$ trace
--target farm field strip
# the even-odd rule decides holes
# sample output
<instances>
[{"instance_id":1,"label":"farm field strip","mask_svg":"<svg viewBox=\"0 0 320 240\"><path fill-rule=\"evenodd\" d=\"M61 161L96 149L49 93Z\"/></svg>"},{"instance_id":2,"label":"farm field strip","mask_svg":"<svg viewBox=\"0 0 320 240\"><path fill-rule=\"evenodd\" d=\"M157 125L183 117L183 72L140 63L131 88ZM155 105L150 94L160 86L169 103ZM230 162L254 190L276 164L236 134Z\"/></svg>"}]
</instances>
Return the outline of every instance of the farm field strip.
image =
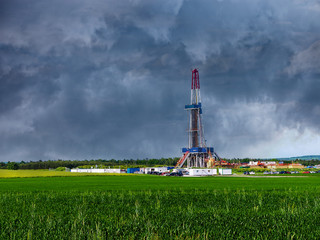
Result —
<instances>
[{"instance_id":1,"label":"farm field strip","mask_svg":"<svg viewBox=\"0 0 320 240\"><path fill-rule=\"evenodd\" d=\"M311 189L318 189L320 185L320 177L314 176L293 178L283 177L274 178L240 177L202 177L194 178L170 177L147 175L130 175L126 174L121 176L112 176L108 175L92 176L57 177L25 178L0 178L0 192L10 191L11 192L16 191L20 192L37 191L99 191L122 190L175 190L179 189L190 190L198 189L211 190L231 189L236 190L240 189L253 190L268 190L299 189L302 191L311 191Z\"/></svg>"},{"instance_id":2,"label":"farm field strip","mask_svg":"<svg viewBox=\"0 0 320 240\"><path fill-rule=\"evenodd\" d=\"M73 172L59 171L39 170L10 170L0 169L0 179L3 178L19 178L38 177L52 177L71 176L90 176L103 175L101 176L108 175L116 175L112 173L81 173ZM125 174L116 174L119 175L127 175Z\"/></svg>"}]
</instances>

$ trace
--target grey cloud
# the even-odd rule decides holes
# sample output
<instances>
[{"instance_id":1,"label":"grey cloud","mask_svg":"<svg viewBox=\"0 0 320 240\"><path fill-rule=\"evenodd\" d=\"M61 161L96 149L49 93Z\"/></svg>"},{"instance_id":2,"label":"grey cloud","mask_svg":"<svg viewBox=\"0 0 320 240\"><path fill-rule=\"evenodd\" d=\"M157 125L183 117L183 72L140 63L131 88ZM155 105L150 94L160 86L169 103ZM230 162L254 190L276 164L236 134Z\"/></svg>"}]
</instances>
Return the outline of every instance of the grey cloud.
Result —
<instances>
[{"instance_id":1,"label":"grey cloud","mask_svg":"<svg viewBox=\"0 0 320 240\"><path fill-rule=\"evenodd\" d=\"M265 141L271 142L282 128L296 128L313 129L318 132L319 100L317 93L319 83L318 60L319 22L318 12L311 8L318 2L288 1L177 1L95 1L30 1L27 7L25 1L13 1L2 3L0 30L1 34L0 45L0 142L1 160L31 160L57 158L81 159L88 158L123 158L179 156L180 150L186 143L187 114L183 109L189 98L191 76L190 68L199 67L204 109L204 120L208 144L216 146L217 151L230 157L243 156L252 145ZM270 113L272 118L262 124L264 118L268 118Z\"/></svg>"},{"instance_id":2,"label":"grey cloud","mask_svg":"<svg viewBox=\"0 0 320 240\"><path fill-rule=\"evenodd\" d=\"M301 74L316 73L320 73L320 61L319 63L320 57L320 41L316 41L318 42L314 42L311 46L306 49L299 52L292 58L291 63L286 70L287 70L288 74L290 75Z\"/></svg>"}]
</instances>

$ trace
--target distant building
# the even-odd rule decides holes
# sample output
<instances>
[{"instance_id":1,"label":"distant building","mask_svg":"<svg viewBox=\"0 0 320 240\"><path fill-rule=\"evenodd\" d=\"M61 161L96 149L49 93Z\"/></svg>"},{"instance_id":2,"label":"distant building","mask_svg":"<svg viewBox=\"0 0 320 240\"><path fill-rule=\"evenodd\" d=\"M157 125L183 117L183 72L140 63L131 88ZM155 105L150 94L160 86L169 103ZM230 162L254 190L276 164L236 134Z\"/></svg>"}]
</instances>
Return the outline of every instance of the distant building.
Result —
<instances>
[{"instance_id":1,"label":"distant building","mask_svg":"<svg viewBox=\"0 0 320 240\"><path fill-rule=\"evenodd\" d=\"M262 161L261 164L263 164L267 166L270 165L275 165L278 163L274 161Z\"/></svg>"},{"instance_id":2,"label":"distant building","mask_svg":"<svg viewBox=\"0 0 320 240\"><path fill-rule=\"evenodd\" d=\"M166 172L171 168L168 167L147 167L149 168L145 168L144 171L145 173L152 172L157 172L161 173Z\"/></svg>"},{"instance_id":3,"label":"distant building","mask_svg":"<svg viewBox=\"0 0 320 240\"><path fill-rule=\"evenodd\" d=\"M293 164L289 164L288 167L289 168L305 168L305 166L299 163L291 163Z\"/></svg>"},{"instance_id":4,"label":"distant building","mask_svg":"<svg viewBox=\"0 0 320 240\"><path fill-rule=\"evenodd\" d=\"M191 177L192 176L202 176L213 175L217 175L217 169L190 169L188 170Z\"/></svg>"},{"instance_id":5,"label":"distant building","mask_svg":"<svg viewBox=\"0 0 320 240\"><path fill-rule=\"evenodd\" d=\"M86 173L126 173L123 170L119 169L93 169L95 168L89 169L83 169L77 168L75 169L71 169L71 172Z\"/></svg>"}]
</instances>

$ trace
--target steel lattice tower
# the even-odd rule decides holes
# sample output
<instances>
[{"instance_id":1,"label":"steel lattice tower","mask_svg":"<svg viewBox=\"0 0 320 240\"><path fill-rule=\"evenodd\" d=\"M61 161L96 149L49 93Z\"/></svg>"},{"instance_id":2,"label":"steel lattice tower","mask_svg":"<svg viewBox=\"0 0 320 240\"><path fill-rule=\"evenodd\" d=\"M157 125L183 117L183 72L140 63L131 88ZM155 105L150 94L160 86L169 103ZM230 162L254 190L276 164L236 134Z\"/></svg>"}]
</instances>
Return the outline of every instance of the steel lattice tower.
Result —
<instances>
[{"instance_id":1,"label":"steel lattice tower","mask_svg":"<svg viewBox=\"0 0 320 240\"><path fill-rule=\"evenodd\" d=\"M190 124L188 132L189 132L189 148L198 147L205 147L204 145L203 130L201 122L201 117L202 111L201 107L200 86L199 77L199 73L197 69L194 69L192 72L191 96L191 98L190 105L185 105L185 109L190 111Z\"/></svg>"},{"instance_id":2,"label":"steel lattice tower","mask_svg":"<svg viewBox=\"0 0 320 240\"><path fill-rule=\"evenodd\" d=\"M176 167L182 167L185 162L187 162L187 167L198 167L203 168L208 166L207 162L214 157L216 159L220 157L214 152L214 147L207 147L206 144L203 131L202 118L201 120L202 111L200 91L199 71L195 68L192 72L191 93L191 98L190 105L185 105L185 110L189 111L189 124L188 135L189 143L187 148L182 148L183 155L177 163Z\"/></svg>"}]
</instances>

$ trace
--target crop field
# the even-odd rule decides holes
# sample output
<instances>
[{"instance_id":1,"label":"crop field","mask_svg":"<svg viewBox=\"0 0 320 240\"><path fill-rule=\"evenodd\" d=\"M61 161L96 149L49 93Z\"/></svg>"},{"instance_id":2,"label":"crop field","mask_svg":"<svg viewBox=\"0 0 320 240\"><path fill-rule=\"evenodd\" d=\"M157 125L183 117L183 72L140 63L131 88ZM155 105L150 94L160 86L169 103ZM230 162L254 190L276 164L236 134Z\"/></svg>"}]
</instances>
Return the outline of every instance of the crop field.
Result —
<instances>
[{"instance_id":1,"label":"crop field","mask_svg":"<svg viewBox=\"0 0 320 240\"><path fill-rule=\"evenodd\" d=\"M214 177L192 178L152 176L104 176L20 178L0 178L0 239L237 239L320 239L320 177L315 176L301 177L266 177L262 178L254 177Z\"/></svg>"}]
</instances>

